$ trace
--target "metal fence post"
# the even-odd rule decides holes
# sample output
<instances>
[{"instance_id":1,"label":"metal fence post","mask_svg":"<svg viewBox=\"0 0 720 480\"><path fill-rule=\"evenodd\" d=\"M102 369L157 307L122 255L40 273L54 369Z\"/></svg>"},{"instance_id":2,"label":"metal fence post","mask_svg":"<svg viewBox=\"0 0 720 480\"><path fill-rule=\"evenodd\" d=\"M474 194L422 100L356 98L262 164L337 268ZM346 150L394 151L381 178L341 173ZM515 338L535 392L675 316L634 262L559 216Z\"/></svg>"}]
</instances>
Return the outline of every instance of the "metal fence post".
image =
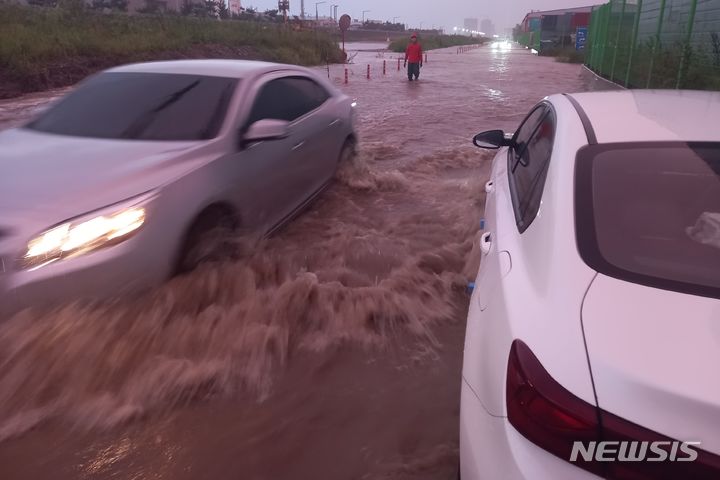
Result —
<instances>
[{"instance_id":1,"label":"metal fence post","mask_svg":"<svg viewBox=\"0 0 720 480\"><path fill-rule=\"evenodd\" d=\"M650 88L651 80L654 67L655 59L657 48L660 42L660 37L662 30L662 26L664 18L665 8L666 4L666 0L661 0L657 29L654 39L651 54L650 64L646 86L646 88Z\"/></svg>"},{"instance_id":2,"label":"metal fence post","mask_svg":"<svg viewBox=\"0 0 720 480\"><path fill-rule=\"evenodd\" d=\"M597 35L596 29L597 27L597 15L594 5L591 10L590 21L588 31L588 37L586 41L585 51L586 57L586 64L592 69L594 69L594 59L597 48L596 50L594 43Z\"/></svg>"},{"instance_id":3,"label":"metal fence post","mask_svg":"<svg viewBox=\"0 0 720 480\"><path fill-rule=\"evenodd\" d=\"M603 39L603 45L601 53L600 64L600 71L605 75L604 69L605 63L605 53L607 48L607 44L609 27L612 11L612 2L603 7L605 10L604 14Z\"/></svg>"},{"instance_id":4,"label":"metal fence post","mask_svg":"<svg viewBox=\"0 0 720 480\"><path fill-rule=\"evenodd\" d=\"M683 81L687 62L688 62L691 49L690 43L692 34L697 5L697 0L692 0L689 15L686 37L683 46L683 52L682 54L677 78L676 89L680 89Z\"/></svg>"},{"instance_id":5,"label":"metal fence post","mask_svg":"<svg viewBox=\"0 0 720 480\"><path fill-rule=\"evenodd\" d=\"M616 63L617 59L618 46L619 44L622 27L624 20L625 11L626 7L626 0L622 0L622 5L620 17L618 24L614 47L613 59L611 68L610 79L612 81L614 81Z\"/></svg>"},{"instance_id":6,"label":"metal fence post","mask_svg":"<svg viewBox=\"0 0 720 480\"><path fill-rule=\"evenodd\" d=\"M594 50L593 55L593 66L595 71L598 72L598 59L600 55L601 50L600 41L601 43L602 34L601 30L602 26L602 6L596 10L594 24L595 22L595 32L594 36L593 45Z\"/></svg>"},{"instance_id":7,"label":"metal fence post","mask_svg":"<svg viewBox=\"0 0 720 480\"><path fill-rule=\"evenodd\" d=\"M642 10L643 0L638 0L637 8L635 16L634 23L631 46L624 85L627 88L629 84L635 50L637 46L637 40L639 27L639 23L640 17Z\"/></svg>"}]
</instances>

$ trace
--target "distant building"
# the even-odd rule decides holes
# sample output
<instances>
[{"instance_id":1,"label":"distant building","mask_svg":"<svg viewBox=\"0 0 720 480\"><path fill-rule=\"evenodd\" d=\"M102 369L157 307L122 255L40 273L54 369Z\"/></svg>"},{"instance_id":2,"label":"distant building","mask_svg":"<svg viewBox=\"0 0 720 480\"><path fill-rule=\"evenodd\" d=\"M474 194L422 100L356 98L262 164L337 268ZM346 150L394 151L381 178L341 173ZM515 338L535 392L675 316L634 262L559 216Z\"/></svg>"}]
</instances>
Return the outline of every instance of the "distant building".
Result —
<instances>
[{"instance_id":1,"label":"distant building","mask_svg":"<svg viewBox=\"0 0 720 480\"><path fill-rule=\"evenodd\" d=\"M479 29L479 20L476 18L468 18L464 19L464 28L471 31L478 31Z\"/></svg>"},{"instance_id":2,"label":"distant building","mask_svg":"<svg viewBox=\"0 0 720 480\"><path fill-rule=\"evenodd\" d=\"M228 0L228 10L231 15L239 15L241 12L242 8L241 4L241 0Z\"/></svg>"},{"instance_id":3,"label":"distant building","mask_svg":"<svg viewBox=\"0 0 720 480\"><path fill-rule=\"evenodd\" d=\"M318 20L313 22L316 25L322 27L330 28L337 27L337 23L334 19L333 17L327 16L320 16Z\"/></svg>"},{"instance_id":4,"label":"distant building","mask_svg":"<svg viewBox=\"0 0 720 480\"><path fill-rule=\"evenodd\" d=\"M147 9L168 12L181 12L186 3L199 4L203 4L203 0L128 0L128 12L134 12Z\"/></svg>"},{"instance_id":5,"label":"distant building","mask_svg":"<svg viewBox=\"0 0 720 480\"><path fill-rule=\"evenodd\" d=\"M487 36L491 36L495 34L496 32L494 24L490 19L483 19L480 25L480 31L482 31Z\"/></svg>"},{"instance_id":6,"label":"distant building","mask_svg":"<svg viewBox=\"0 0 720 480\"><path fill-rule=\"evenodd\" d=\"M519 42L540 51L549 48L560 48L574 46L574 38L578 28L585 28L589 26L591 16L594 6L542 11L530 11L524 18L520 25L520 35Z\"/></svg>"}]
</instances>

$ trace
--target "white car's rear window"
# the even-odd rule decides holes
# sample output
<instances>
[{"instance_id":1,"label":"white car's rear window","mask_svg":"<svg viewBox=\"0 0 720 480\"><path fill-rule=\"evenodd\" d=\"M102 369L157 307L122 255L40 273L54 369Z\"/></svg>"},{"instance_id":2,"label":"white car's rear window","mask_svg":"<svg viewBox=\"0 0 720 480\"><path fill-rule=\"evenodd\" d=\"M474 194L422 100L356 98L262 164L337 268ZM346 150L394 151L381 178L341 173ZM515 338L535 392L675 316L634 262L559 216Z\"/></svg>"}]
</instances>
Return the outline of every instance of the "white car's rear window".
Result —
<instances>
[{"instance_id":1,"label":"white car's rear window","mask_svg":"<svg viewBox=\"0 0 720 480\"><path fill-rule=\"evenodd\" d=\"M235 78L177 74L105 72L91 78L29 125L29 129L56 134L83 137L114 139L178 141L211 139L217 135L227 112L228 104L238 82Z\"/></svg>"},{"instance_id":2,"label":"white car's rear window","mask_svg":"<svg viewBox=\"0 0 720 480\"><path fill-rule=\"evenodd\" d=\"M599 272L638 283L689 293L720 298L720 143L684 143L670 142L598 145L585 148L578 153L576 192L576 212L578 243L583 258Z\"/></svg>"}]
</instances>

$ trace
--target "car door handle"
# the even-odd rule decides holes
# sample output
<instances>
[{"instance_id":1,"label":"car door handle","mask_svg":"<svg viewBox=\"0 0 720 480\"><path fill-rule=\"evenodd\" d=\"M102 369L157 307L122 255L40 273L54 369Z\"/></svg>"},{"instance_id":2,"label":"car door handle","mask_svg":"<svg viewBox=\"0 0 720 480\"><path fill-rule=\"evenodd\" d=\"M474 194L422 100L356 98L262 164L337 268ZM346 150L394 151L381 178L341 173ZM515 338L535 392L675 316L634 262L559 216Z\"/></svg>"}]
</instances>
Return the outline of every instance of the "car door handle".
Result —
<instances>
[{"instance_id":1,"label":"car door handle","mask_svg":"<svg viewBox=\"0 0 720 480\"><path fill-rule=\"evenodd\" d=\"M487 255L490 251L490 250L492 243L491 234L490 232L486 232L481 236L480 243L480 247L482 254Z\"/></svg>"},{"instance_id":2,"label":"car door handle","mask_svg":"<svg viewBox=\"0 0 720 480\"><path fill-rule=\"evenodd\" d=\"M296 144L296 145L292 147L292 151L299 149L304 146L305 142L306 141L302 141Z\"/></svg>"},{"instance_id":3,"label":"car door handle","mask_svg":"<svg viewBox=\"0 0 720 480\"><path fill-rule=\"evenodd\" d=\"M495 185L494 187L494 182L491 180L492 181L488 181L485 185L485 189L486 193L491 193L494 191Z\"/></svg>"}]
</instances>

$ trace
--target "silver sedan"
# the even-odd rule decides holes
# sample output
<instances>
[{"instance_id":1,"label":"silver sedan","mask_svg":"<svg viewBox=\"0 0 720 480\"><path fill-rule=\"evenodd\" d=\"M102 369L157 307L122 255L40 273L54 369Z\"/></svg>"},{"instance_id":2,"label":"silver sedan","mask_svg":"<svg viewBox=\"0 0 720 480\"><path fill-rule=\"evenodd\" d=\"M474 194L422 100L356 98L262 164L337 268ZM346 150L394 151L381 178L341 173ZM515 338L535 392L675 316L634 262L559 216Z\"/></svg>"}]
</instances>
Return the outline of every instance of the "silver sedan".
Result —
<instances>
[{"instance_id":1,"label":"silver sedan","mask_svg":"<svg viewBox=\"0 0 720 480\"><path fill-rule=\"evenodd\" d=\"M354 154L354 102L312 71L301 67L247 61L195 60L129 65L105 71L88 79L26 126L0 133L0 311L10 312L29 305L44 305L81 297L104 297L157 284L175 273L193 268L204 257L197 247L204 234L219 227L238 228L266 235L285 223L321 192L332 179L339 162Z\"/></svg>"}]
</instances>

